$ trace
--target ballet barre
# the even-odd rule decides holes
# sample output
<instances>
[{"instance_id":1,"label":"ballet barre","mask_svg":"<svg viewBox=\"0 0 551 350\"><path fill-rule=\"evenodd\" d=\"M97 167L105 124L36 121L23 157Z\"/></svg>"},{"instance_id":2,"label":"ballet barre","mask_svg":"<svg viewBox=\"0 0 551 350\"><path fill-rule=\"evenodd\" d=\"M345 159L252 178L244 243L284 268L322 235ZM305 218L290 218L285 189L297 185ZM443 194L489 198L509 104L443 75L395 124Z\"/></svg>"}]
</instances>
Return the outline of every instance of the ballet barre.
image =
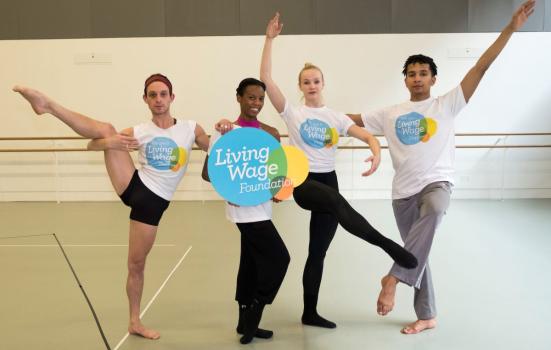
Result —
<instances>
[{"instance_id":1,"label":"ballet barre","mask_svg":"<svg viewBox=\"0 0 551 350\"><path fill-rule=\"evenodd\" d=\"M517 132L513 133L456 133L455 137L501 137L498 141L492 144L465 144L455 145L459 149L502 149L525 148L551 148L551 144L505 144L506 139L513 136L551 136L551 132L526 132L524 133ZM25 153L34 152L38 153L43 152L79 152L90 151L86 148L80 147L53 147L51 148L0 148L0 153L7 153L20 152ZM55 137L47 136L42 136L38 137L0 137L0 141L59 141L86 140L88 139L77 136L59 136ZM369 149L368 145L354 146L340 145L338 149L354 150L357 149ZM288 138L288 134L282 134L281 138ZM388 146L382 145L381 149L388 149ZM201 150L197 147L193 147L192 150ZM377 137L381 137L384 135L373 135Z\"/></svg>"}]
</instances>

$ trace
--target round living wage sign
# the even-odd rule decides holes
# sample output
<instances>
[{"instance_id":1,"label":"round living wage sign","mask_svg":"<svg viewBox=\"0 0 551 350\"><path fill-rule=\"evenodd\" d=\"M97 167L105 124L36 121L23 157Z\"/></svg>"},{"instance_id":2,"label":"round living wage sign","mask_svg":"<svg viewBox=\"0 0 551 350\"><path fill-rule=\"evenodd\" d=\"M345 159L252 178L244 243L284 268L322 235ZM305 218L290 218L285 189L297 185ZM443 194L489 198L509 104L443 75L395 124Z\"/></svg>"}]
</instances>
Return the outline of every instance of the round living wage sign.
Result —
<instances>
[{"instance_id":1,"label":"round living wage sign","mask_svg":"<svg viewBox=\"0 0 551 350\"><path fill-rule=\"evenodd\" d=\"M281 200L290 196L294 188L304 181L308 173L308 162L306 157L300 150L291 146L283 146L273 137L268 133L260 129L252 128L238 128L224 135L211 147L208 163L208 172L211 183L217 192L226 200L232 203L243 206L254 206L270 200L274 197Z\"/></svg>"}]
</instances>

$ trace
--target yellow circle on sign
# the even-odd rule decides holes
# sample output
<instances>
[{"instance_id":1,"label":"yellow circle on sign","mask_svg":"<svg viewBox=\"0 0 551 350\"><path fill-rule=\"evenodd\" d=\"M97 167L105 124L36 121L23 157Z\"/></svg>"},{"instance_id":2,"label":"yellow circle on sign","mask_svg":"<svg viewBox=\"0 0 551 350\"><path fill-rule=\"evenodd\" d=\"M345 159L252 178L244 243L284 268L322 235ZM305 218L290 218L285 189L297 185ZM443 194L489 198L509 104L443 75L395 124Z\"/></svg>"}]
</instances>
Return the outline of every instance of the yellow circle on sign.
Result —
<instances>
[{"instance_id":1,"label":"yellow circle on sign","mask_svg":"<svg viewBox=\"0 0 551 350\"><path fill-rule=\"evenodd\" d=\"M282 145L287 161L287 175L286 177L292 181L293 187L297 187L302 184L308 175L309 169L308 159L302 150L290 145Z\"/></svg>"}]
</instances>

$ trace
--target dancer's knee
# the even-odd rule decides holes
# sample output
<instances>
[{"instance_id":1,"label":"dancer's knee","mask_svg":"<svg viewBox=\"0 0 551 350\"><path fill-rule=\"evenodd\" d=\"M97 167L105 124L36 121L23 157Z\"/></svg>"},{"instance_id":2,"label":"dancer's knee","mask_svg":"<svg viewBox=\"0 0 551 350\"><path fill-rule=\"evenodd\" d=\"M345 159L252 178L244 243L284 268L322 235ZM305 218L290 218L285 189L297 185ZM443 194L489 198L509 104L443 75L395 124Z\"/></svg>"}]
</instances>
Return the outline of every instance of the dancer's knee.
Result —
<instances>
[{"instance_id":1,"label":"dancer's knee","mask_svg":"<svg viewBox=\"0 0 551 350\"><path fill-rule=\"evenodd\" d=\"M438 203L437 203L430 201L423 205L421 212L421 216L428 216L439 217L443 216L446 212L446 207L443 206Z\"/></svg>"},{"instance_id":2,"label":"dancer's knee","mask_svg":"<svg viewBox=\"0 0 551 350\"><path fill-rule=\"evenodd\" d=\"M282 269L286 271L290 263L290 259L291 259L289 254L287 250L281 257L281 263Z\"/></svg>"},{"instance_id":3,"label":"dancer's knee","mask_svg":"<svg viewBox=\"0 0 551 350\"><path fill-rule=\"evenodd\" d=\"M128 264L128 273L132 275L138 275L143 274L145 267L145 259L129 259Z\"/></svg>"},{"instance_id":4,"label":"dancer's knee","mask_svg":"<svg viewBox=\"0 0 551 350\"><path fill-rule=\"evenodd\" d=\"M104 122L100 122L99 127L99 131L100 133L103 138L109 137L114 135L117 134L117 131L112 124Z\"/></svg>"},{"instance_id":5,"label":"dancer's knee","mask_svg":"<svg viewBox=\"0 0 551 350\"><path fill-rule=\"evenodd\" d=\"M307 263L314 264L314 265L319 264L323 264L323 262L326 256L326 250L314 249L309 249L307 260Z\"/></svg>"},{"instance_id":6,"label":"dancer's knee","mask_svg":"<svg viewBox=\"0 0 551 350\"><path fill-rule=\"evenodd\" d=\"M290 257L289 253L285 250L285 251L280 252L276 255L272 255L270 259L270 264L276 273L278 275L285 274L286 271L290 262Z\"/></svg>"}]
</instances>

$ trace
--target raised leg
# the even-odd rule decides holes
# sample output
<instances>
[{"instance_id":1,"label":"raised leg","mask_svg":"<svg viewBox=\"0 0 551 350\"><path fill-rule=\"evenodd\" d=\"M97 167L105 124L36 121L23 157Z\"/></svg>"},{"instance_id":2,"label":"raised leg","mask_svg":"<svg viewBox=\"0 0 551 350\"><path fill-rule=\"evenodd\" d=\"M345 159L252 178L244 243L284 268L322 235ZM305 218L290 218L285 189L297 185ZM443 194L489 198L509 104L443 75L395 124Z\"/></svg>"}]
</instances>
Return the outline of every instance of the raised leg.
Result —
<instances>
[{"instance_id":1,"label":"raised leg","mask_svg":"<svg viewBox=\"0 0 551 350\"><path fill-rule=\"evenodd\" d=\"M41 92L27 87L16 86L13 90L18 93L29 102L34 111L39 115L48 113L54 116L60 120L81 136L94 139L103 139L111 137L118 133L111 124L96 120L84 115L66 108L53 100ZM128 185L135 170L134 164L128 152L126 151L105 149L105 163L108 174L115 190L118 195L122 194Z\"/></svg>"},{"instance_id":2,"label":"raised leg","mask_svg":"<svg viewBox=\"0 0 551 350\"><path fill-rule=\"evenodd\" d=\"M294 190L294 197L298 205L305 209L315 211L330 213L334 216L345 230L367 242L380 247L399 265L407 269L415 268L418 264L415 256L395 242L379 233L376 229L372 227L366 219L351 207L344 197L337 191L326 185L317 181L307 180Z\"/></svg>"}]
</instances>

